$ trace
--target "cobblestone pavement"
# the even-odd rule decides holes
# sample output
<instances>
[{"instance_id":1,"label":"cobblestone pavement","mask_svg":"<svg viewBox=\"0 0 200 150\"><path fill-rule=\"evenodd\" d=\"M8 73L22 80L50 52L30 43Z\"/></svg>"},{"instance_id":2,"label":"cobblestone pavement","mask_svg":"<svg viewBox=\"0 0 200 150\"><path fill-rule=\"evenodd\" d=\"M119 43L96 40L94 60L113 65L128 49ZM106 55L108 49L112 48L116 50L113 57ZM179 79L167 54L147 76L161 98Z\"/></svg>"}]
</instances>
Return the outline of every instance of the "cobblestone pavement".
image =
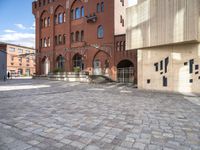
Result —
<instances>
[{"instance_id":1,"label":"cobblestone pavement","mask_svg":"<svg viewBox=\"0 0 200 150\"><path fill-rule=\"evenodd\" d=\"M81 149L86 150L159 150L200 150L200 110L199 97L193 97L174 94L144 91L114 84L100 85L96 85L73 83L68 83L60 81L26 80L12 80L5 83L0 82L0 150L55 150L59 149L64 150L77 150Z\"/></svg>"}]
</instances>

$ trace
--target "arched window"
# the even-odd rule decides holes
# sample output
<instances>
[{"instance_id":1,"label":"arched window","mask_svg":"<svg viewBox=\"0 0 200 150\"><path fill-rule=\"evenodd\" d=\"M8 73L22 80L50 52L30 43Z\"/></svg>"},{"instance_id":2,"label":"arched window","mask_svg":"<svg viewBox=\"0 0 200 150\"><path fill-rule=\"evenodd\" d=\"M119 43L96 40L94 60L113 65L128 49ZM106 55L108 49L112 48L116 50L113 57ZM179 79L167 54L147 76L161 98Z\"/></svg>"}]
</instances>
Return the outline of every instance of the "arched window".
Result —
<instances>
[{"instance_id":1,"label":"arched window","mask_svg":"<svg viewBox=\"0 0 200 150\"><path fill-rule=\"evenodd\" d=\"M44 40L44 47L47 47L47 41L45 37Z\"/></svg>"},{"instance_id":2,"label":"arched window","mask_svg":"<svg viewBox=\"0 0 200 150\"><path fill-rule=\"evenodd\" d=\"M49 27L50 25L50 17L48 17L47 24Z\"/></svg>"},{"instance_id":3,"label":"arched window","mask_svg":"<svg viewBox=\"0 0 200 150\"><path fill-rule=\"evenodd\" d=\"M46 18L44 18L44 27L48 27L47 26L48 23Z\"/></svg>"},{"instance_id":4,"label":"arched window","mask_svg":"<svg viewBox=\"0 0 200 150\"><path fill-rule=\"evenodd\" d=\"M43 28L43 20L42 18L40 24L41 28Z\"/></svg>"},{"instance_id":5,"label":"arched window","mask_svg":"<svg viewBox=\"0 0 200 150\"><path fill-rule=\"evenodd\" d=\"M81 31L81 42L85 41L84 40L84 31Z\"/></svg>"},{"instance_id":6,"label":"arched window","mask_svg":"<svg viewBox=\"0 0 200 150\"><path fill-rule=\"evenodd\" d=\"M123 42L121 40L120 45L120 51L123 51Z\"/></svg>"},{"instance_id":7,"label":"arched window","mask_svg":"<svg viewBox=\"0 0 200 150\"><path fill-rule=\"evenodd\" d=\"M124 40L123 45L123 49L125 52L126 48L126 42Z\"/></svg>"},{"instance_id":8,"label":"arched window","mask_svg":"<svg viewBox=\"0 0 200 150\"><path fill-rule=\"evenodd\" d=\"M104 12L104 2L102 2L101 5L101 12Z\"/></svg>"},{"instance_id":9,"label":"arched window","mask_svg":"<svg viewBox=\"0 0 200 150\"><path fill-rule=\"evenodd\" d=\"M74 38L74 33L71 33L71 42L73 43L75 41Z\"/></svg>"},{"instance_id":10,"label":"arched window","mask_svg":"<svg viewBox=\"0 0 200 150\"><path fill-rule=\"evenodd\" d=\"M65 24L66 20L66 15L64 11L63 16L63 21Z\"/></svg>"},{"instance_id":11,"label":"arched window","mask_svg":"<svg viewBox=\"0 0 200 150\"><path fill-rule=\"evenodd\" d=\"M116 50L119 51L120 49L120 42L117 42L116 45Z\"/></svg>"},{"instance_id":12,"label":"arched window","mask_svg":"<svg viewBox=\"0 0 200 150\"><path fill-rule=\"evenodd\" d=\"M63 36L59 35L59 44L62 44L62 37Z\"/></svg>"},{"instance_id":13,"label":"arched window","mask_svg":"<svg viewBox=\"0 0 200 150\"><path fill-rule=\"evenodd\" d=\"M97 32L98 36L98 38L103 38L104 36L104 30L102 25L101 24L98 28Z\"/></svg>"},{"instance_id":14,"label":"arched window","mask_svg":"<svg viewBox=\"0 0 200 150\"><path fill-rule=\"evenodd\" d=\"M39 3L39 7L41 7L41 0L39 0L38 3Z\"/></svg>"},{"instance_id":15,"label":"arched window","mask_svg":"<svg viewBox=\"0 0 200 150\"><path fill-rule=\"evenodd\" d=\"M72 8L70 16L72 21L73 19L74 21L74 10Z\"/></svg>"},{"instance_id":16,"label":"arched window","mask_svg":"<svg viewBox=\"0 0 200 150\"><path fill-rule=\"evenodd\" d=\"M40 48L43 46L42 39L40 39Z\"/></svg>"},{"instance_id":17,"label":"arched window","mask_svg":"<svg viewBox=\"0 0 200 150\"><path fill-rule=\"evenodd\" d=\"M84 17L84 7L82 5L81 10L81 17Z\"/></svg>"},{"instance_id":18,"label":"arched window","mask_svg":"<svg viewBox=\"0 0 200 150\"><path fill-rule=\"evenodd\" d=\"M63 70L64 68L64 64L65 60L63 56L61 55L60 54L57 58L57 66L58 68Z\"/></svg>"},{"instance_id":19,"label":"arched window","mask_svg":"<svg viewBox=\"0 0 200 150\"><path fill-rule=\"evenodd\" d=\"M101 11L101 7L99 3L97 3L97 7L96 10L97 8L97 13L99 13Z\"/></svg>"},{"instance_id":20,"label":"arched window","mask_svg":"<svg viewBox=\"0 0 200 150\"><path fill-rule=\"evenodd\" d=\"M54 17L54 23L57 24L58 22L58 16L56 14Z\"/></svg>"},{"instance_id":21,"label":"arched window","mask_svg":"<svg viewBox=\"0 0 200 150\"><path fill-rule=\"evenodd\" d=\"M66 42L66 35L64 33L63 38L63 44L67 43Z\"/></svg>"},{"instance_id":22,"label":"arched window","mask_svg":"<svg viewBox=\"0 0 200 150\"><path fill-rule=\"evenodd\" d=\"M73 60L73 67L77 68L81 68L79 69L84 70L84 63L82 59L82 56L81 55L77 53L77 54L74 55Z\"/></svg>"},{"instance_id":23,"label":"arched window","mask_svg":"<svg viewBox=\"0 0 200 150\"><path fill-rule=\"evenodd\" d=\"M80 19L81 17L81 15L80 8L76 8L75 13L75 19Z\"/></svg>"},{"instance_id":24,"label":"arched window","mask_svg":"<svg viewBox=\"0 0 200 150\"><path fill-rule=\"evenodd\" d=\"M48 47L50 47L50 36L48 39Z\"/></svg>"},{"instance_id":25,"label":"arched window","mask_svg":"<svg viewBox=\"0 0 200 150\"><path fill-rule=\"evenodd\" d=\"M61 13L59 13L58 17L59 15L58 20L59 25L60 24L63 23L63 14Z\"/></svg>"},{"instance_id":26,"label":"arched window","mask_svg":"<svg viewBox=\"0 0 200 150\"><path fill-rule=\"evenodd\" d=\"M43 7L46 3L46 0L43 0Z\"/></svg>"},{"instance_id":27,"label":"arched window","mask_svg":"<svg viewBox=\"0 0 200 150\"><path fill-rule=\"evenodd\" d=\"M76 42L80 41L79 38L79 31L77 31L76 34Z\"/></svg>"}]
</instances>

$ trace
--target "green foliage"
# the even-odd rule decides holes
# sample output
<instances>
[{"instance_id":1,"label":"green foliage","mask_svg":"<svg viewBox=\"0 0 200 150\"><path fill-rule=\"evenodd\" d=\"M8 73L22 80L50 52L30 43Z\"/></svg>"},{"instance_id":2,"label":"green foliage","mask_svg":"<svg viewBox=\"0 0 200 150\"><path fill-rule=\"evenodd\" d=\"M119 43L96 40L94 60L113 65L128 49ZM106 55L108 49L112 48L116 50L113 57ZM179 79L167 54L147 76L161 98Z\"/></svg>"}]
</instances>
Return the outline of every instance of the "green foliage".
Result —
<instances>
[{"instance_id":1,"label":"green foliage","mask_svg":"<svg viewBox=\"0 0 200 150\"><path fill-rule=\"evenodd\" d=\"M80 68L81 67L74 67L74 72L79 73L81 71Z\"/></svg>"},{"instance_id":2,"label":"green foliage","mask_svg":"<svg viewBox=\"0 0 200 150\"><path fill-rule=\"evenodd\" d=\"M53 73L65 72L64 71L64 70L60 68L55 68L57 69L54 69Z\"/></svg>"}]
</instances>

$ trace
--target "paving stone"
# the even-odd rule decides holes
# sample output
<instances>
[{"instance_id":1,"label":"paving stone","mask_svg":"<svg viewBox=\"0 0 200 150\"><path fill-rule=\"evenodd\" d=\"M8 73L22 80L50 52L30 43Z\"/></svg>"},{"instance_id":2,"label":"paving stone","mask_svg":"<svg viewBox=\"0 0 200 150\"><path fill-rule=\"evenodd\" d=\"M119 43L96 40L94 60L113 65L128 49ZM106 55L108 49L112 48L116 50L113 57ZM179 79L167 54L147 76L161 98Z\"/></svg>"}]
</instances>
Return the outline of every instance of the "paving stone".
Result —
<instances>
[{"instance_id":1,"label":"paving stone","mask_svg":"<svg viewBox=\"0 0 200 150\"><path fill-rule=\"evenodd\" d=\"M100 150L100 148L94 145L89 145L85 147L84 150Z\"/></svg>"},{"instance_id":2,"label":"paving stone","mask_svg":"<svg viewBox=\"0 0 200 150\"><path fill-rule=\"evenodd\" d=\"M35 145L39 144L41 142L34 140L30 141L28 141L28 144Z\"/></svg>"},{"instance_id":3,"label":"paving stone","mask_svg":"<svg viewBox=\"0 0 200 150\"><path fill-rule=\"evenodd\" d=\"M183 95L168 93L153 92L140 90L112 83L112 85L99 85L76 83L71 83L60 81L36 80L9 80L5 83L2 83L0 87L0 149L35 149L59 149L63 150L98 149L119 149L124 150L128 149L135 150L141 149L150 150L164 149L198 150L200 146L199 140L200 126L200 111L199 106L192 103L186 99ZM25 85L31 88L24 90L17 90L18 87ZM33 87L47 84L47 88L30 89ZM10 86L15 86L15 89L10 89ZM122 90L130 92L120 93ZM5 92L5 88L9 89Z\"/></svg>"},{"instance_id":4,"label":"paving stone","mask_svg":"<svg viewBox=\"0 0 200 150\"><path fill-rule=\"evenodd\" d=\"M83 149L86 145L82 143L75 141L69 144L80 149Z\"/></svg>"},{"instance_id":5,"label":"paving stone","mask_svg":"<svg viewBox=\"0 0 200 150\"><path fill-rule=\"evenodd\" d=\"M72 141L68 139L65 138L60 141L61 142L65 144L70 144Z\"/></svg>"},{"instance_id":6,"label":"paving stone","mask_svg":"<svg viewBox=\"0 0 200 150\"><path fill-rule=\"evenodd\" d=\"M136 142L136 143L133 144L133 148L136 148L140 150L144 150L146 145L145 144Z\"/></svg>"}]
</instances>

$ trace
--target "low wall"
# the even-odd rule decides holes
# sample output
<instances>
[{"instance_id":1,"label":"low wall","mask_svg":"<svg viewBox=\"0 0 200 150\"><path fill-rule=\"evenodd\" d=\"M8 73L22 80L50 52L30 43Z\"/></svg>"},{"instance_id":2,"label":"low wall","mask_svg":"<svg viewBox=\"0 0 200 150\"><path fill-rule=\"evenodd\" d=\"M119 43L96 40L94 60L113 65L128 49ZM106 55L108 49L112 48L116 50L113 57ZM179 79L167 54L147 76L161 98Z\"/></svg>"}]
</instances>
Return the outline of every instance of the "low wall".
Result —
<instances>
[{"instance_id":1,"label":"low wall","mask_svg":"<svg viewBox=\"0 0 200 150\"><path fill-rule=\"evenodd\" d=\"M84 82L88 83L89 82L89 78L87 74L88 73L83 73L67 72L68 73L64 72L62 73L58 73L52 74L52 73L48 75L48 79L51 80L58 80L72 82Z\"/></svg>"}]
</instances>

